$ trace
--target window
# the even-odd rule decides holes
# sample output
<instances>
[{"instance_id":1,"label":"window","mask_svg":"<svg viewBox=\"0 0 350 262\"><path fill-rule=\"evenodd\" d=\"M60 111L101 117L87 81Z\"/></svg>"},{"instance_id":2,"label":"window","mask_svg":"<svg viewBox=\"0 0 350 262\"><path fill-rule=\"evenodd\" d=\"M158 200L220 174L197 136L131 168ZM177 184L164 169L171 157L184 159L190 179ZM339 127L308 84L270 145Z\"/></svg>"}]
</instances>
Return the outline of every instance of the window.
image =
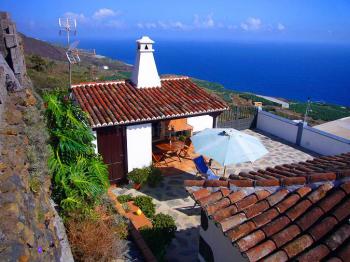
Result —
<instances>
[{"instance_id":1,"label":"window","mask_svg":"<svg viewBox=\"0 0 350 262\"><path fill-rule=\"evenodd\" d=\"M211 248L204 240L200 235L199 242L199 254L203 257L206 262L214 262L214 258L213 253Z\"/></svg>"}]
</instances>

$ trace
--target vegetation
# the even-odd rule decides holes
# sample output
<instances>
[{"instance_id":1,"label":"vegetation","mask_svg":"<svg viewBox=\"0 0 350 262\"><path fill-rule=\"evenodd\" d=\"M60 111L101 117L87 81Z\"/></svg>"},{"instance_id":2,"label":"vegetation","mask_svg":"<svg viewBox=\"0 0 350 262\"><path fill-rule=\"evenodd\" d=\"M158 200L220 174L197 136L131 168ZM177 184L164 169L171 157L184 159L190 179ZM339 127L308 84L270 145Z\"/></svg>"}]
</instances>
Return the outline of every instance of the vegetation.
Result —
<instances>
[{"instance_id":1,"label":"vegetation","mask_svg":"<svg viewBox=\"0 0 350 262\"><path fill-rule=\"evenodd\" d=\"M132 194L128 194L126 195L120 195L117 197L118 201L122 204L127 202L135 200L133 199L135 198L130 195Z\"/></svg>"},{"instance_id":2,"label":"vegetation","mask_svg":"<svg viewBox=\"0 0 350 262\"><path fill-rule=\"evenodd\" d=\"M135 168L131 171L129 172L127 176L129 180L130 180L135 184L137 184L144 185L147 181L150 171L149 167L144 167L146 168Z\"/></svg>"},{"instance_id":3,"label":"vegetation","mask_svg":"<svg viewBox=\"0 0 350 262\"><path fill-rule=\"evenodd\" d=\"M162 174L160 169L152 166L150 169L150 172L148 177L147 182L150 187L155 187L159 185L162 182L163 178Z\"/></svg>"},{"instance_id":4,"label":"vegetation","mask_svg":"<svg viewBox=\"0 0 350 262\"><path fill-rule=\"evenodd\" d=\"M134 200L134 204L139 207L146 217L150 218L154 218L153 217L155 213L155 205L153 202L152 198L148 196L136 196Z\"/></svg>"},{"instance_id":5,"label":"vegetation","mask_svg":"<svg viewBox=\"0 0 350 262\"><path fill-rule=\"evenodd\" d=\"M324 121L330 121L345 117L350 116L350 107L344 107L336 105L320 103L311 103L310 106L310 110L308 114L312 119L316 120L320 119ZM302 103L296 102L298 103L291 103L290 106L290 110L302 114L303 116L305 112L307 107L307 103Z\"/></svg>"},{"instance_id":6,"label":"vegetation","mask_svg":"<svg viewBox=\"0 0 350 262\"><path fill-rule=\"evenodd\" d=\"M49 142L52 153L49 159L49 168L52 175L53 193L53 197L63 210L65 215L70 211L78 211L84 213L91 211L100 201L101 197L107 190L109 185L107 168L100 158L94 152L94 147L92 142L94 137L88 125L85 114L78 108L62 93L46 95L44 99L47 106L45 114L50 137Z\"/></svg>"},{"instance_id":7,"label":"vegetation","mask_svg":"<svg viewBox=\"0 0 350 262\"><path fill-rule=\"evenodd\" d=\"M171 242L175 235L177 228L174 219L169 215L164 214L160 213L153 217L152 222L152 228L147 227L141 228L141 234L156 257L158 261L164 261L164 257L166 252L166 249Z\"/></svg>"}]
</instances>

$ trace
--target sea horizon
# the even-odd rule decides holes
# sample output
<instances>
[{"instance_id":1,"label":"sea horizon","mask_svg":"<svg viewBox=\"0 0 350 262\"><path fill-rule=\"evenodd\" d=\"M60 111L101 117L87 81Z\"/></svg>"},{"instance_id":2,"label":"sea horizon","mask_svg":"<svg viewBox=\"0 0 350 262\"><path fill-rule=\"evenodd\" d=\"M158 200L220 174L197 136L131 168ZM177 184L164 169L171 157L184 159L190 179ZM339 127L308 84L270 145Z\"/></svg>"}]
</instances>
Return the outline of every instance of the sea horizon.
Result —
<instances>
[{"instance_id":1,"label":"sea horizon","mask_svg":"<svg viewBox=\"0 0 350 262\"><path fill-rule=\"evenodd\" d=\"M322 102L344 106L350 106L350 45L335 43L270 42L220 41L196 41L155 39L155 60L160 74L173 74L184 75L221 84L228 89L245 92L249 92L257 94L306 102L309 97L315 102ZM135 39L116 39L112 40L94 39L80 39L79 48L90 49L95 49L97 54L122 61L128 64L134 64L136 49Z\"/></svg>"}]
</instances>

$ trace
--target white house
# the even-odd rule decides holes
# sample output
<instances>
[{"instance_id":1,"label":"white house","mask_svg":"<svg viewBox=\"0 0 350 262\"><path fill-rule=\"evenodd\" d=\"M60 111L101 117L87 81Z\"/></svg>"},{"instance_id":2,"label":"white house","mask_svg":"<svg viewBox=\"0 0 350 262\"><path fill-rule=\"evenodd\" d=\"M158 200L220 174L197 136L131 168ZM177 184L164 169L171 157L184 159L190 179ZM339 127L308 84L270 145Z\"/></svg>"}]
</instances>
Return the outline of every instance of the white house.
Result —
<instances>
[{"instance_id":1,"label":"white house","mask_svg":"<svg viewBox=\"0 0 350 262\"><path fill-rule=\"evenodd\" d=\"M117 181L125 178L126 173L132 169L150 165L152 161L152 143L167 138L170 132L195 132L215 126L217 116L228 107L224 101L200 88L187 77L160 78L157 69L153 54L154 41L145 36L137 41L137 49L136 60L131 79L118 81L79 83L72 86L72 92L73 98L88 115L90 124L97 137L97 149L109 167L111 181Z\"/></svg>"}]
</instances>

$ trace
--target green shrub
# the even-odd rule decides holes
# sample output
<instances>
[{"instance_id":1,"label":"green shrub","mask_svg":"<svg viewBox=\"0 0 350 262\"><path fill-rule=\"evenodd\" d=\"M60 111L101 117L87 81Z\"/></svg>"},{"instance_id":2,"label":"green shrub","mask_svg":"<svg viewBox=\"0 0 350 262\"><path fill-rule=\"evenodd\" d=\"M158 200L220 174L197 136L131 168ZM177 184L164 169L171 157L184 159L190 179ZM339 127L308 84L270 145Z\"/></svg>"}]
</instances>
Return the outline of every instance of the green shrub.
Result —
<instances>
[{"instance_id":1,"label":"green shrub","mask_svg":"<svg viewBox=\"0 0 350 262\"><path fill-rule=\"evenodd\" d=\"M49 159L49 168L52 175L52 184L53 186L52 197L60 206L65 215L69 215L71 211L80 212L83 214L89 214L98 203L101 202L103 194L106 193L109 186L107 166L103 163L101 158L94 153L94 146L92 142L94 137L88 123L86 115L83 111L74 105L65 93L57 93L45 96L46 107L45 116L50 137L49 142L51 149L51 155Z\"/></svg>"},{"instance_id":2,"label":"green shrub","mask_svg":"<svg viewBox=\"0 0 350 262\"><path fill-rule=\"evenodd\" d=\"M136 184L140 184L143 185L147 180L150 173L150 169L149 167L145 167L143 168L135 168L130 172L129 172L127 176L129 180Z\"/></svg>"},{"instance_id":3,"label":"green shrub","mask_svg":"<svg viewBox=\"0 0 350 262\"><path fill-rule=\"evenodd\" d=\"M164 261L164 257L166 252L166 249L171 242L175 235L175 231L177 230L174 219L170 216L165 214L160 213L155 215L152 221L153 228L145 227L140 230L143 237L150 248L156 257L158 261Z\"/></svg>"},{"instance_id":4,"label":"green shrub","mask_svg":"<svg viewBox=\"0 0 350 262\"><path fill-rule=\"evenodd\" d=\"M124 203L134 200L134 198L130 195L132 194L129 194L125 195L119 195L117 198L118 200L121 204Z\"/></svg>"},{"instance_id":5,"label":"green shrub","mask_svg":"<svg viewBox=\"0 0 350 262\"><path fill-rule=\"evenodd\" d=\"M140 208L145 215L146 217L151 218L154 216L155 212L155 205L153 202L152 198L148 196L137 196L134 200L134 204Z\"/></svg>"},{"instance_id":6,"label":"green shrub","mask_svg":"<svg viewBox=\"0 0 350 262\"><path fill-rule=\"evenodd\" d=\"M155 167L151 167L149 176L147 181L149 186L154 187L156 187L163 179L163 177L160 169Z\"/></svg>"}]
</instances>

